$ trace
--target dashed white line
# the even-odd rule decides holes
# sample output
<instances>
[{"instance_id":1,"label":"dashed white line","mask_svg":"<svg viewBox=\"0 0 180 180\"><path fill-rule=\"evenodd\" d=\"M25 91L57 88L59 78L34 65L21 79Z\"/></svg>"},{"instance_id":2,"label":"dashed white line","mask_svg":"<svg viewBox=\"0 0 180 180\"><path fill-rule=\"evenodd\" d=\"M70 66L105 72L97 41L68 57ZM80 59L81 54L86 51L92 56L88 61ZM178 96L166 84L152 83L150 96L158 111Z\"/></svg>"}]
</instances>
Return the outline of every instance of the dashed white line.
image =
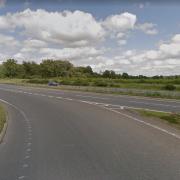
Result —
<instances>
[{"instance_id":1,"label":"dashed white line","mask_svg":"<svg viewBox=\"0 0 180 180\"><path fill-rule=\"evenodd\" d=\"M27 155L27 157L26 155L24 159L29 159L30 157L30 155Z\"/></svg>"},{"instance_id":2,"label":"dashed white line","mask_svg":"<svg viewBox=\"0 0 180 180\"><path fill-rule=\"evenodd\" d=\"M51 98L55 97L50 95L47 97Z\"/></svg>"},{"instance_id":3,"label":"dashed white line","mask_svg":"<svg viewBox=\"0 0 180 180\"><path fill-rule=\"evenodd\" d=\"M18 178L19 180L24 179L25 179L25 176L19 176Z\"/></svg>"},{"instance_id":4,"label":"dashed white line","mask_svg":"<svg viewBox=\"0 0 180 180\"><path fill-rule=\"evenodd\" d=\"M28 152L31 152L31 148L29 148L25 150Z\"/></svg>"},{"instance_id":5,"label":"dashed white line","mask_svg":"<svg viewBox=\"0 0 180 180\"><path fill-rule=\"evenodd\" d=\"M25 168L29 167L29 165L27 164L23 164L22 167Z\"/></svg>"}]
</instances>

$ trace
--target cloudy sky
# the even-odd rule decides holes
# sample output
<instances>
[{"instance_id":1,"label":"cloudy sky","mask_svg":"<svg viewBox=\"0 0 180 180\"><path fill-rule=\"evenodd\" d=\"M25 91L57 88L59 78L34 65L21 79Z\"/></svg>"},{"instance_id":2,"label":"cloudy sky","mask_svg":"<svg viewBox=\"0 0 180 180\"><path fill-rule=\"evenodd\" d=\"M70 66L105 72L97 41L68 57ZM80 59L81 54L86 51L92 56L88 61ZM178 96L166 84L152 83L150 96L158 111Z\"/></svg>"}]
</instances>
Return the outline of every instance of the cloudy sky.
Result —
<instances>
[{"instance_id":1,"label":"cloudy sky","mask_svg":"<svg viewBox=\"0 0 180 180\"><path fill-rule=\"evenodd\" d=\"M130 0L125 2L118 0L101 0L97 1L93 0L89 1L73 0L53 0L49 1L37 0L0 0L0 64L8 58L14 58L20 62L24 60L32 60L39 63L43 59L51 58L56 59L65 59L70 61L74 64L84 66L90 65L96 71L102 71L106 69L111 69L121 73L124 72L135 75L141 74L150 76L155 75L161 75L180 74L180 3L173 1L169 3L162 0L157 3L153 1Z\"/></svg>"}]
</instances>

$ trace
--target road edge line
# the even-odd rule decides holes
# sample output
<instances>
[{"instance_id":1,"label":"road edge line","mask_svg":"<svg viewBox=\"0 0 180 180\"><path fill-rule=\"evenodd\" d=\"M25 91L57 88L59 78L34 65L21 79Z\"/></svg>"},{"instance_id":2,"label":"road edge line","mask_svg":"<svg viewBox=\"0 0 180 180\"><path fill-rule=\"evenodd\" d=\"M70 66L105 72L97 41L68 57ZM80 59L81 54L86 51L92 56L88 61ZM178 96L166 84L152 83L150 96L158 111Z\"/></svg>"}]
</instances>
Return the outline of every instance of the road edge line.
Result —
<instances>
[{"instance_id":1,"label":"road edge line","mask_svg":"<svg viewBox=\"0 0 180 180\"><path fill-rule=\"evenodd\" d=\"M0 145L2 143L6 133L8 125L9 118L7 110L6 111L6 122L5 122L2 130L0 134ZM1 99L0 100L2 103Z\"/></svg>"}]
</instances>

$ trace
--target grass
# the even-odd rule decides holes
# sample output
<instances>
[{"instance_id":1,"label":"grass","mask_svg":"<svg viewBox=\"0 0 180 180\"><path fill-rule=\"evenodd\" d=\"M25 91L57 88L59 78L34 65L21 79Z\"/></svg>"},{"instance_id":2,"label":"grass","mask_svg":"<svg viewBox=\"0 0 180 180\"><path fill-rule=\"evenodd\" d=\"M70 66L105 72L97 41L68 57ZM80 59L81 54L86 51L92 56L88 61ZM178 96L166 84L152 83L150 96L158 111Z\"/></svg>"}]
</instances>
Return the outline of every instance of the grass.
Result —
<instances>
[{"instance_id":1,"label":"grass","mask_svg":"<svg viewBox=\"0 0 180 180\"><path fill-rule=\"evenodd\" d=\"M62 78L57 78L45 79L41 78L23 79L0 79L0 83L4 83L22 85L27 86L44 87L48 88L47 84L49 80L52 80L60 83L62 85L56 88L58 89L63 89L72 90L85 91L101 93L118 94L125 95L142 96L147 97L175 99L180 99L180 83L179 79L113 79L96 77L71 77L67 78L60 77ZM176 89L170 91L164 89L168 85L173 85Z\"/></svg>"},{"instance_id":2,"label":"grass","mask_svg":"<svg viewBox=\"0 0 180 180\"><path fill-rule=\"evenodd\" d=\"M6 121L6 113L4 108L1 104L0 107L0 134L2 130Z\"/></svg>"},{"instance_id":3,"label":"grass","mask_svg":"<svg viewBox=\"0 0 180 180\"><path fill-rule=\"evenodd\" d=\"M137 110L140 114L140 115L148 117L151 117L158 118L167 122L174 125L178 126L180 129L180 114L176 113L172 113L160 112L153 111L143 110Z\"/></svg>"}]
</instances>

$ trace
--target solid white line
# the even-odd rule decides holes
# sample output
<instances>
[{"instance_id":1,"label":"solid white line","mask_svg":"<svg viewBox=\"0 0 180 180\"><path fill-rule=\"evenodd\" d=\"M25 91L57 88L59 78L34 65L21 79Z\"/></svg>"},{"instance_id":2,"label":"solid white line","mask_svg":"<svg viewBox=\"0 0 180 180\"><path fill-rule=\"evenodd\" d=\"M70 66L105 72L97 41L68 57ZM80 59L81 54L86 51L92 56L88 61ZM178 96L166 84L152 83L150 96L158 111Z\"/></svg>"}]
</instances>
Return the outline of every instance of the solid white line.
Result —
<instances>
[{"instance_id":1,"label":"solid white line","mask_svg":"<svg viewBox=\"0 0 180 180\"><path fill-rule=\"evenodd\" d=\"M108 108L104 106L98 106L105 109L106 109L106 110L114 112L124 116L130 119L134 120L139 123L144 124L158 130L174 137L178 139L180 139L180 135L178 135L165 129L159 127L150 123L144 121L136 118L132 116L126 114L115 110L110 108ZM96 103L88 101L79 101L81 102L93 105L96 105L97 107L98 103ZM123 107L125 107L124 105Z\"/></svg>"},{"instance_id":2,"label":"solid white line","mask_svg":"<svg viewBox=\"0 0 180 180\"><path fill-rule=\"evenodd\" d=\"M132 101L128 101L131 102L141 104L151 105L160 106L174 107L177 108L175 107L180 107L180 106L176 106L167 104L153 103L144 102Z\"/></svg>"},{"instance_id":3,"label":"solid white line","mask_svg":"<svg viewBox=\"0 0 180 180\"><path fill-rule=\"evenodd\" d=\"M115 110L114 109L110 109L105 107L104 108L108 110L116 113L121 114L121 115L133 120L137 121L138 122L146 125L158 130L170 135L178 139L180 139L180 135L178 135L167 130L159 127L150 123L144 121L136 118L132 116L126 114Z\"/></svg>"},{"instance_id":4,"label":"solid white line","mask_svg":"<svg viewBox=\"0 0 180 180\"><path fill-rule=\"evenodd\" d=\"M160 112L169 113L173 113L170 111L163 111L151 109L145 108L141 108L130 106L121 105L113 104L100 103L91 101L87 101L79 100L80 102L84 102L85 103L97 105L106 106L113 106L112 109L118 109L122 107L126 108L135 109L142 109L150 111Z\"/></svg>"},{"instance_id":5,"label":"solid white line","mask_svg":"<svg viewBox=\"0 0 180 180\"><path fill-rule=\"evenodd\" d=\"M98 99L108 99L110 98L106 98L94 96L91 96L87 95L89 96L81 95L77 95L75 96L82 97L88 97Z\"/></svg>"}]
</instances>

